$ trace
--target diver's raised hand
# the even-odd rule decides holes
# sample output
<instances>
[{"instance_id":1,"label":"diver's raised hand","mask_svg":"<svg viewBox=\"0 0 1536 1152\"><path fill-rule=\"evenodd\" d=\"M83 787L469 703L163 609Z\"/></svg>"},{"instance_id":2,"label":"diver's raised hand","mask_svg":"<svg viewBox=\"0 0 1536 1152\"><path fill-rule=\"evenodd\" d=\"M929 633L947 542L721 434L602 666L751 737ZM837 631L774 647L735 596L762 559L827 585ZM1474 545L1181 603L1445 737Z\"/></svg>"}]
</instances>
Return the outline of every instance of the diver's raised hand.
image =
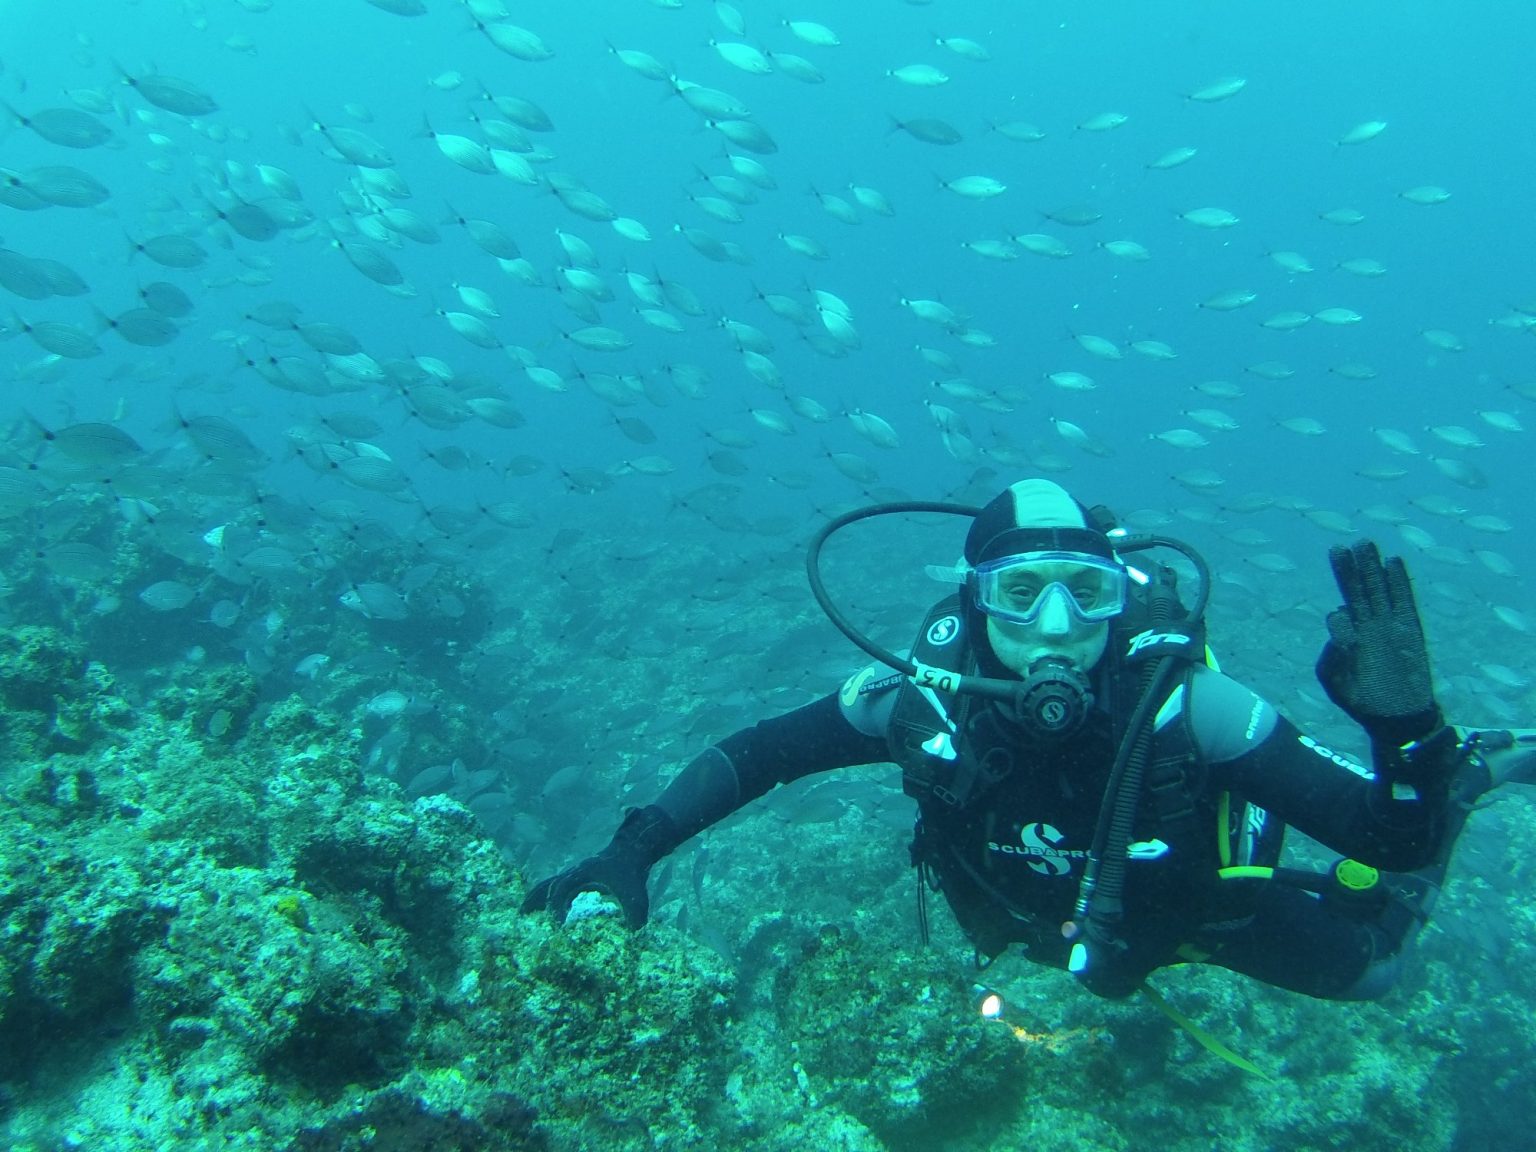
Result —
<instances>
[{"instance_id":1,"label":"diver's raised hand","mask_svg":"<svg viewBox=\"0 0 1536 1152\"><path fill-rule=\"evenodd\" d=\"M1381 558L1374 542L1366 540L1349 547L1330 547L1329 558L1344 604L1327 615L1329 638L1318 660L1315 674L1332 701L1364 728L1375 743L1399 747L1428 735L1440 724L1440 713L1434 698L1428 652L1409 577L1401 557Z\"/></svg>"}]
</instances>

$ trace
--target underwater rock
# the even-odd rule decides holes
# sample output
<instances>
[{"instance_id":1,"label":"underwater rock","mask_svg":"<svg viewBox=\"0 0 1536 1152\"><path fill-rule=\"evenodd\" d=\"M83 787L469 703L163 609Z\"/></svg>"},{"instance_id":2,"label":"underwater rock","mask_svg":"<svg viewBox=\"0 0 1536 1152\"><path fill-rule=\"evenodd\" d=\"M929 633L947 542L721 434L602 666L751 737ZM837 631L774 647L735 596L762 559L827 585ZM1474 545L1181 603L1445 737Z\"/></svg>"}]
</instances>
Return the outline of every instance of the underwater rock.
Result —
<instances>
[{"instance_id":1,"label":"underwater rock","mask_svg":"<svg viewBox=\"0 0 1536 1152\"><path fill-rule=\"evenodd\" d=\"M48 626L20 626L0 630L0 702L7 712L16 710L52 713L58 696L72 692L84 670L86 662L84 644Z\"/></svg>"},{"instance_id":2,"label":"underwater rock","mask_svg":"<svg viewBox=\"0 0 1536 1152\"><path fill-rule=\"evenodd\" d=\"M0 627L0 741L10 746L12 760L38 759L53 751L72 748L85 741L96 728L92 715L84 645L53 628L40 626Z\"/></svg>"},{"instance_id":3,"label":"underwater rock","mask_svg":"<svg viewBox=\"0 0 1536 1152\"><path fill-rule=\"evenodd\" d=\"M903 1147L932 1146L986 1120L990 1102L1011 1101L1028 1093L1039 1066L1005 1031L982 1020L962 994L957 981L934 981L928 960L912 950L892 951L874 945L859 934L829 923L802 942L800 955L779 969L775 995L786 1032L796 1037L807 1081L820 1099L846 1109L884 1140Z\"/></svg>"},{"instance_id":4,"label":"underwater rock","mask_svg":"<svg viewBox=\"0 0 1536 1152\"><path fill-rule=\"evenodd\" d=\"M475 1149L484 1152L538 1152L549 1147L549 1142L535 1127L536 1112L512 1093L489 1093L472 1114L451 1105L444 1106L393 1086L368 1096L346 1113L323 1124L302 1129L290 1146L292 1152L346 1152L364 1145L375 1152L420 1152L424 1150Z\"/></svg>"}]
</instances>

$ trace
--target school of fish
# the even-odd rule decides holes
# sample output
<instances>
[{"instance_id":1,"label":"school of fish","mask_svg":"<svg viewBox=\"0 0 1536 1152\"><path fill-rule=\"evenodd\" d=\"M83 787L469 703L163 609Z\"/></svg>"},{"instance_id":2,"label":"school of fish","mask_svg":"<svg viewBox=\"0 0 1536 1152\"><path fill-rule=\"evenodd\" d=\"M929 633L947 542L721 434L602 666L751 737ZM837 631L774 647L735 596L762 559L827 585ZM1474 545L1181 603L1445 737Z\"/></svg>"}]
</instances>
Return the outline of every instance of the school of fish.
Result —
<instances>
[{"instance_id":1,"label":"school of fish","mask_svg":"<svg viewBox=\"0 0 1536 1152\"><path fill-rule=\"evenodd\" d=\"M1483 245L1492 226L1459 192L1474 179L1422 145L1430 130L1359 99L1294 117L1302 78L1189 58L1177 83L1049 83L1039 75L1093 54L1073 20L974 12L965 2L785 5L634 0L590 10L486 0L143 2L131 7L153 42L61 10L38 15L36 54L0 44L0 524L12 546L0 569L5 619L68 624L122 659L236 661L280 694L297 690L359 718L374 764L417 792L454 791L509 842L545 842L560 794L625 758L627 790L653 783L663 757L634 757L636 730L669 755L826 690L854 660L797 585L801 543L827 514L885 497L984 499L1014 477L1048 473L1139 527L1187 535L1217 568L1216 619L1241 669L1304 720L1327 709L1308 673L1329 605L1325 546L1367 533L1410 558L1450 704L1475 723L1530 722L1536 698L1528 497L1536 294L1528 272L1443 282L1434 255ZM902 571L873 536L863 557L832 558L853 609L899 644L932 590L905 577L959 539L951 523ZM1293 185L1244 179L1247 164L1300 174ZM1532 242L1530 219L1509 225L1508 251ZM1285 127L1261 157L1260 124Z\"/></svg>"}]
</instances>

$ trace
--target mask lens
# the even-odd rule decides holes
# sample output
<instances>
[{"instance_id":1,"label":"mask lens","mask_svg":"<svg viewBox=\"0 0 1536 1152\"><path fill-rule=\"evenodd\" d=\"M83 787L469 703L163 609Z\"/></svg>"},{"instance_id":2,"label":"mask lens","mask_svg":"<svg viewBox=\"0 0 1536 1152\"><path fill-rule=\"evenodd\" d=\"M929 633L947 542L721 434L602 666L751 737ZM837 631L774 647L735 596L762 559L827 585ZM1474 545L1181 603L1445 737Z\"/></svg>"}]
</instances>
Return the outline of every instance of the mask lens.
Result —
<instances>
[{"instance_id":1,"label":"mask lens","mask_svg":"<svg viewBox=\"0 0 1536 1152\"><path fill-rule=\"evenodd\" d=\"M1084 622L1100 621L1119 614L1125 605L1126 577L1123 567L1108 559L1079 553L1030 553L989 562L975 569L973 576L978 605L989 615L1019 623L1033 623L1053 594L1061 595L1072 615Z\"/></svg>"}]
</instances>

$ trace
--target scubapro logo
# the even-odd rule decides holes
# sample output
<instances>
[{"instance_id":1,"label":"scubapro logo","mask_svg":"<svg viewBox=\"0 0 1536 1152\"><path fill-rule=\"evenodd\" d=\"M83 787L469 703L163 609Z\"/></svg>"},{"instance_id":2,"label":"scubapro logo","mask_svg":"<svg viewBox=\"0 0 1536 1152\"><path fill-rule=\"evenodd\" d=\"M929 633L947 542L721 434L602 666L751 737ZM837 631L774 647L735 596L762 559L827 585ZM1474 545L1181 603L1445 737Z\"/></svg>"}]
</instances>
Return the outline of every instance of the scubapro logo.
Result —
<instances>
[{"instance_id":1,"label":"scubapro logo","mask_svg":"<svg viewBox=\"0 0 1536 1152\"><path fill-rule=\"evenodd\" d=\"M1374 773L1365 767L1318 743L1307 735L1299 735L1298 740L1303 746L1309 748L1312 752L1353 773L1367 779L1374 779Z\"/></svg>"},{"instance_id":2,"label":"scubapro logo","mask_svg":"<svg viewBox=\"0 0 1536 1152\"><path fill-rule=\"evenodd\" d=\"M1067 710L1065 705L1062 701L1055 699L1050 699L1040 708L1040 719L1045 727L1052 730L1061 727L1067 718Z\"/></svg>"},{"instance_id":3,"label":"scubapro logo","mask_svg":"<svg viewBox=\"0 0 1536 1152\"><path fill-rule=\"evenodd\" d=\"M1043 875L1057 877L1068 875L1072 870L1072 860L1086 859L1088 851L1063 849L1059 846L1064 838L1062 833L1049 824L1036 822L1021 827L1019 846L989 842L989 850L1004 854L1021 856L1032 870Z\"/></svg>"},{"instance_id":4,"label":"scubapro logo","mask_svg":"<svg viewBox=\"0 0 1536 1152\"><path fill-rule=\"evenodd\" d=\"M939 647L948 644L959 634L959 621L957 616L948 615L934 622L927 631L926 638L929 643Z\"/></svg>"}]
</instances>

